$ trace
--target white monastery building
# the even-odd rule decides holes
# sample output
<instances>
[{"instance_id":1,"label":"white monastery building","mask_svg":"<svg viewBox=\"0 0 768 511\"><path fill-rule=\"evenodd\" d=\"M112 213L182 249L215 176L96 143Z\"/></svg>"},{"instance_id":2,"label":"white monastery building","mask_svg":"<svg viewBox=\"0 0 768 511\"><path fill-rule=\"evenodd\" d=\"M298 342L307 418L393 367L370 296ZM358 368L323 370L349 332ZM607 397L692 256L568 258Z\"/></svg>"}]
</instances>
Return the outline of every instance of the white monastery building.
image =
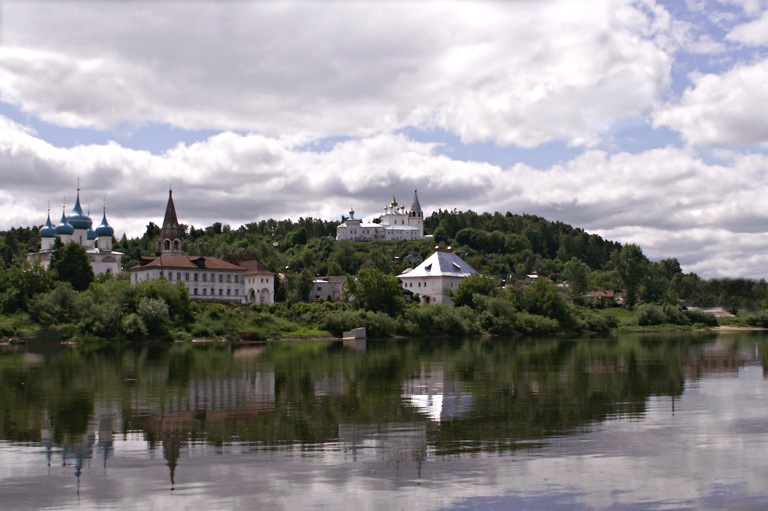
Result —
<instances>
[{"instance_id":1,"label":"white monastery building","mask_svg":"<svg viewBox=\"0 0 768 511\"><path fill-rule=\"evenodd\" d=\"M477 272L457 255L453 253L437 251L415 268L407 270L398 276L403 285L403 289L413 294L419 294L421 304L439 303L453 304L448 295L449 290L455 291L460 283L468 276Z\"/></svg>"},{"instance_id":2,"label":"white monastery building","mask_svg":"<svg viewBox=\"0 0 768 511\"><path fill-rule=\"evenodd\" d=\"M65 244L74 242L84 247L86 251L87 257L95 275L104 274L119 274L122 270L122 258L123 254L112 250L114 230L108 223L106 217L106 207L104 206L102 222L93 230L93 222L89 215L83 212L80 201L80 190L78 186L76 204L68 216L63 210L60 222L54 227L50 218L50 208L46 222L39 232L41 239L41 246L40 251L27 254L27 259L31 264L39 263L47 270L49 268L54 244L57 237Z\"/></svg>"},{"instance_id":3,"label":"white monastery building","mask_svg":"<svg viewBox=\"0 0 768 511\"><path fill-rule=\"evenodd\" d=\"M205 256L186 256L182 230L178 222L171 191L169 198L158 244L159 257L145 258L141 264L129 269L131 283L135 284L148 279L164 278L171 282L182 282L189 292L192 300L244 303L274 303L275 274L266 269L260 262L233 255L218 258Z\"/></svg>"},{"instance_id":4,"label":"white monastery building","mask_svg":"<svg viewBox=\"0 0 768 511\"><path fill-rule=\"evenodd\" d=\"M352 240L363 241L386 240L414 240L424 238L424 226L423 215L418 198L416 190L410 211L406 211L404 204L399 204L394 197L392 202L384 208L384 213L381 218L381 223L363 223L361 219L354 218L354 210L349 211L351 217L337 227L337 240Z\"/></svg>"}]
</instances>

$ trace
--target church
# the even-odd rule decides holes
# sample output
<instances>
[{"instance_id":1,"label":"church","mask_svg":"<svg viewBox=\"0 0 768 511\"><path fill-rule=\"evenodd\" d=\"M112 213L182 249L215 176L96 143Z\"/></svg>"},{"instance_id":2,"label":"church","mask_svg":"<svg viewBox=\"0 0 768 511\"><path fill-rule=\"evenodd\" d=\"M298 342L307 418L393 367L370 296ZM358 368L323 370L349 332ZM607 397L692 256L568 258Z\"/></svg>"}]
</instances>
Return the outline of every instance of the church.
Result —
<instances>
[{"instance_id":1,"label":"church","mask_svg":"<svg viewBox=\"0 0 768 511\"><path fill-rule=\"evenodd\" d=\"M212 301L242 303L274 303L274 294L275 274L268 270L256 260L235 256L223 256L219 258L207 256L189 256L185 254L186 246L183 237L183 231L178 221L171 190L170 192L160 236L157 242L159 256L142 258L142 263L129 269L130 281L134 284L149 279L164 278L173 283L182 282L189 292L191 299L201 301Z\"/></svg>"},{"instance_id":2,"label":"church","mask_svg":"<svg viewBox=\"0 0 768 511\"><path fill-rule=\"evenodd\" d=\"M113 251L112 247L114 230L106 220L106 205L103 210L103 217L101 222L94 230L92 218L82 210L80 199L80 189L78 185L76 202L68 216L63 209L61 219L55 227L52 222L49 208L47 221L39 232L41 239L41 247L39 251L27 254L27 260L33 264L40 264L47 270L50 265L53 246L57 237L65 244L72 241L85 248L88 260L95 275L106 274L118 275L122 270L122 253Z\"/></svg>"},{"instance_id":3,"label":"church","mask_svg":"<svg viewBox=\"0 0 768 511\"><path fill-rule=\"evenodd\" d=\"M424 238L424 227L423 214L419 201L417 191L414 191L414 199L409 212L404 204L399 204L394 197L391 203L384 208L384 213L380 219L380 223L363 223L361 219L354 218L355 211L351 210L349 218L337 227L337 240L371 241L382 240L415 240Z\"/></svg>"}]
</instances>

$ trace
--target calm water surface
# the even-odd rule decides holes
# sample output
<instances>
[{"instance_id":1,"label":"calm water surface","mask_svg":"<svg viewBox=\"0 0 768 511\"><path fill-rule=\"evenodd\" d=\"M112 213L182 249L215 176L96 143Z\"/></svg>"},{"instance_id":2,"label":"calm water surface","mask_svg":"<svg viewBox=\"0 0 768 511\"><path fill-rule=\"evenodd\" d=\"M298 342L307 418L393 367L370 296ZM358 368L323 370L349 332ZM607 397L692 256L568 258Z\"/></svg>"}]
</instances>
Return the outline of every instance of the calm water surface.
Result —
<instances>
[{"instance_id":1,"label":"calm water surface","mask_svg":"<svg viewBox=\"0 0 768 511\"><path fill-rule=\"evenodd\" d=\"M241 349L181 346L126 349L88 353L42 342L0 352L0 509L225 509L486 510L519 509L768 509L768 336L762 333L646 336L628 335L610 339L396 341L285 343Z\"/></svg>"}]
</instances>

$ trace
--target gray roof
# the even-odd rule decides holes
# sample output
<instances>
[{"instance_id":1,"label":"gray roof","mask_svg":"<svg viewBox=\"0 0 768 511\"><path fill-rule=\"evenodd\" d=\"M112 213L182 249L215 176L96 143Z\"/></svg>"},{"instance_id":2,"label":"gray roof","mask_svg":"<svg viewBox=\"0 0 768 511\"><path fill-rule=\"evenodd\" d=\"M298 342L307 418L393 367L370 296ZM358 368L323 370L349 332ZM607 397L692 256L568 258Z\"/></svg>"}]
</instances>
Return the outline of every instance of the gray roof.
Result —
<instances>
[{"instance_id":1,"label":"gray roof","mask_svg":"<svg viewBox=\"0 0 768 511\"><path fill-rule=\"evenodd\" d=\"M457 255L450 252L436 252L411 271L403 273L397 277L415 277L444 276L465 277L477 272Z\"/></svg>"}]
</instances>

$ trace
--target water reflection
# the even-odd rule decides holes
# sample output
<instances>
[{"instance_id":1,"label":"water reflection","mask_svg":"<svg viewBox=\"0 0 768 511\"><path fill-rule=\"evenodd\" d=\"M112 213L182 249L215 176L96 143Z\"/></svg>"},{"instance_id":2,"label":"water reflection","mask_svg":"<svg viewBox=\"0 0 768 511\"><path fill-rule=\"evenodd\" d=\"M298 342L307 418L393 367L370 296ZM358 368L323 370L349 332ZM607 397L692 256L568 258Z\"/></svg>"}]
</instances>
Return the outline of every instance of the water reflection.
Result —
<instances>
[{"instance_id":1,"label":"water reflection","mask_svg":"<svg viewBox=\"0 0 768 511\"><path fill-rule=\"evenodd\" d=\"M404 340L361 343L285 343L241 349L180 346L86 352L40 343L0 353L0 466L0 491L10 496L0 508L46 507L45 493L71 487L57 477L73 478L76 494L116 492L106 500L114 507L125 507L125 495L115 489L129 473L138 480L144 497L162 508L166 491L206 498L212 507L227 507L236 495L278 498L276 488L294 487L298 494L280 498L280 507L308 507L313 487L321 481L344 491L369 491L387 480L393 493L411 485L440 488L439 481L448 480L453 497L432 508L493 506L491 501L464 500L456 484L510 489L511 481L488 483L488 473L471 460L513 455L518 465L494 464L495 470L508 475L524 466L528 472L516 475L547 495L536 466L557 453L563 466L593 474L588 466L569 466L573 460L593 456L609 459L617 451L637 462L678 450L674 441L694 446L707 435L695 425L729 420L713 428L728 432L700 448L714 450L713 443L733 445L726 437L739 438L738 452L766 447L768 429L763 412L712 409L714 403L726 406L717 392L743 392L743 380L735 387L710 384L724 378L740 381L745 368L756 368L763 379L752 389L758 401L768 396L765 382L768 340L764 334L723 335L690 335L628 336L602 340L474 340L432 341ZM232 466L244 471L243 464L266 470L259 485L227 478ZM750 489L756 481L737 479L732 484L747 485L743 492L768 505L766 493ZM556 499L539 501L536 507L567 503L562 487ZM496 497L500 508L518 500ZM614 491L619 484L611 481L602 491ZM693 414L690 424L674 414ZM627 437L627 425L636 424L636 433ZM103 479L95 479L95 466L101 466ZM737 474L728 462L720 468ZM120 472L117 478L108 475L108 469ZM340 504L329 496L328 507ZM620 464L616 470L636 471ZM753 459L754 468L767 466ZM157 479L160 466L166 475Z\"/></svg>"}]
</instances>

